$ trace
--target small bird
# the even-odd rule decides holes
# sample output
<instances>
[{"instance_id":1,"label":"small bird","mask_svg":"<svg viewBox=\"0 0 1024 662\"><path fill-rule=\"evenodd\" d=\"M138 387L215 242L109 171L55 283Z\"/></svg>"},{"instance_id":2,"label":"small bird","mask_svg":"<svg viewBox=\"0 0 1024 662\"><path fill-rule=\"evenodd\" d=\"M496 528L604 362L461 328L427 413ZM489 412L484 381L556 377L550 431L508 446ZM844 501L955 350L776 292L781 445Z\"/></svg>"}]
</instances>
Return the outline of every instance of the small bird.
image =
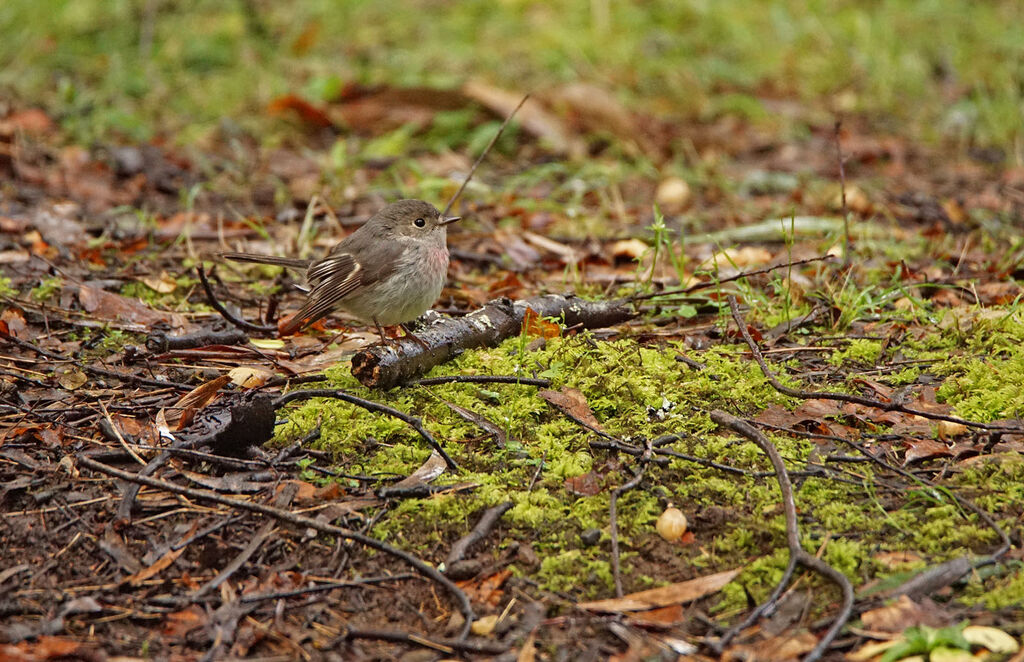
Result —
<instances>
[{"instance_id":1,"label":"small bird","mask_svg":"<svg viewBox=\"0 0 1024 662\"><path fill-rule=\"evenodd\" d=\"M390 204L375 214L363 225L340 242L321 260L308 260L244 253L221 253L225 259L282 266L304 271L310 289L307 299L297 314L278 328L280 335L290 335L322 318L337 307L366 322L374 322L383 339L381 327L408 323L418 318L437 300L446 281L449 256L446 239L448 224L460 220L458 216L448 217L431 204L420 200L406 199Z\"/></svg>"}]
</instances>

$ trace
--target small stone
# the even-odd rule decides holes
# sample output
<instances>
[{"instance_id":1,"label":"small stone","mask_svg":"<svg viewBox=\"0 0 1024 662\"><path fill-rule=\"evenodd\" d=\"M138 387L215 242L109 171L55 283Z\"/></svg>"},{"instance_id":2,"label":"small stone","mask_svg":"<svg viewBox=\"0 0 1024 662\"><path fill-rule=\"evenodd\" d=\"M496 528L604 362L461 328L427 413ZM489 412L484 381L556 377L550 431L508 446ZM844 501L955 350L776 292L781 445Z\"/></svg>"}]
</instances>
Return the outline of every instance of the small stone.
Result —
<instances>
[{"instance_id":1,"label":"small stone","mask_svg":"<svg viewBox=\"0 0 1024 662\"><path fill-rule=\"evenodd\" d=\"M580 540L583 547L593 547L600 541L601 535L600 529L594 528L586 530L580 534Z\"/></svg>"},{"instance_id":2,"label":"small stone","mask_svg":"<svg viewBox=\"0 0 1024 662\"><path fill-rule=\"evenodd\" d=\"M680 539L687 529L687 520L684 514L677 508L673 507L669 507L660 515L656 523L656 528L659 534L664 539L669 542L674 542Z\"/></svg>"},{"instance_id":3,"label":"small stone","mask_svg":"<svg viewBox=\"0 0 1024 662\"><path fill-rule=\"evenodd\" d=\"M677 213L688 207L692 200L692 193L689 184L681 178L673 176L665 179L658 185L655 197L657 203L663 212L670 214Z\"/></svg>"}]
</instances>

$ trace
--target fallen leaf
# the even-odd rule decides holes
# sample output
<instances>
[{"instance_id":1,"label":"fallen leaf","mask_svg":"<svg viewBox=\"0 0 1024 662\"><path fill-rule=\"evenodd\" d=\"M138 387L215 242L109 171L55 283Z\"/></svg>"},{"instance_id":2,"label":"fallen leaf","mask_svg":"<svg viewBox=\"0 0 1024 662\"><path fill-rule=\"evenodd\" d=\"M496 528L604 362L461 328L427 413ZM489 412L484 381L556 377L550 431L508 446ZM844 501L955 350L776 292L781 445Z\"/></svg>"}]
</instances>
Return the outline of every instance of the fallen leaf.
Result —
<instances>
[{"instance_id":1,"label":"fallen leaf","mask_svg":"<svg viewBox=\"0 0 1024 662\"><path fill-rule=\"evenodd\" d=\"M267 381L273 377L273 372L261 367L255 366L239 366L229 371L227 376L231 382L243 388L249 389L263 386Z\"/></svg>"},{"instance_id":2,"label":"fallen leaf","mask_svg":"<svg viewBox=\"0 0 1024 662\"><path fill-rule=\"evenodd\" d=\"M15 338L24 338L27 330L27 325L22 312L18 309L14 308L6 308L0 316L0 322L4 331Z\"/></svg>"},{"instance_id":3,"label":"fallen leaf","mask_svg":"<svg viewBox=\"0 0 1024 662\"><path fill-rule=\"evenodd\" d=\"M207 622L206 612L199 605L192 605L186 609L168 614L166 617L162 630L162 634L169 637L182 638L189 632L197 628L204 626Z\"/></svg>"},{"instance_id":4,"label":"fallen leaf","mask_svg":"<svg viewBox=\"0 0 1024 662\"><path fill-rule=\"evenodd\" d=\"M604 432L603 427L593 414L582 392L577 389L565 386L560 391L544 390L538 392L539 396L573 419L580 421L590 428Z\"/></svg>"},{"instance_id":5,"label":"fallen leaf","mask_svg":"<svg viewBox=\"0 0 1024 662\"><path fill-rule=\"evenodd\" d=\"M482 578L456 582L457 586L463 590L472 601L497 606L501 602L504 592L501 588L508 578L512 576L512 570L505 569Z\"/></svg>"},{"instance_id":6,"label":"fallen leaf","mask_svg":"<svg viewBox=\"0 0 1024 662\"><path fill-rule=\"evenodd\" d=\"M684 210L692 202L692 193L689 184L682 178L671 176L661 181L656 189L655 198L657 203L666 214L676 214Z\"/></svg>"},{"instance_id":7,"label":"fallen leaf","mask_svg":"<svg viewBox=\"0 0 1024 662\"><path fill-rule=\"evenodd\" d=\"M284 115L290 112L294 113L305 123L315 127L328 127L334 124L324 110L293 94L288 94L272 100L268 106L268 111L274 115Z\"/></svg>"},{"instance_id":8,"label":"fallen leaf","mask_svg":"<svg viewBox=\"0 0 1024 662\"><path fill-rule=\"evenodd\" d=\"M637 592L618 598L579 603L577 607L591 611L622 613L646 610L676 604L684 604L719 591L740 573L741 569L734 569L658 588Z\"/></svg>"},{"instance_id":9,"label":"fallen leaf","mask_svg":"<svg viewBox=\"0 0 1024 662\"><path fill-rule=\"evenodd\" d=\"M481 617L474 621L471 626L471 629L474 634L478 636L487 636L491 634L496 626L500 618L500 614L493 614Z\"/></svg>"},{"instance_id":10,"label":"fallen leaf","mask_svg":"<svg viewBox=\"0 0 1024 662\"><path fill-rule=\"evenodd\" d=\"M561 326L554 322L545 319L541 317L531 308L527 308L523 320L521 333L528 336L548 338L557 338L561 333Z\"/></svg>"},{"instance_id":11,"label":"fallen leaf","mask_svg":"<svg viewBox=\"0 0 1024 662\"><path fill-rule=\"evenodd\" d=\"M167 323L176 329L186 328L187 322L181 314L154 310L138 299L125 297L83 284L78 289L79 300L86 311L97 318L109 321L140 325L147 331L152 327L160 323Z\"/></svg>"},{"instance_id":12,"label":"fallen leaf","mask_svg":"<svg viewBox=\"0 0 1024 662\"><path fill-rule=\"evenodd\" d=\"M167 552L151 565L121 580L121 584L129 584L133 586L138 586L147 580L155 576L168 567L179 557L183 554L188 546L183 546L176 550L170 548ZM190 538L199 529L199 523L197 520L182 538L185 539Z\"/></svg>"},{"instance_id":13,"label":"fallen leaf","mask_svg":"<svg viewBox=\"0 0 1024 662\"><path fill-rule=\"evenodd\" d=\"M775 637L760 641L755 644L744 644L731 647L723 654L722 659L729 660L756 660L760 662L787 662L800 659L806 653L812 650L818 644L818 638L811 632L804 631L797 633L788 632Z\"/></svg>"},{"instance_id":14,"label":"fallen leaf","mask_svg":"<svg viewBox=\"0 0 1024 662\"><path fill-rule=\"evenodd\" d=\"M566 154L575 159L584 157L587 151L585 141L571 134L561 119L545 109L536 98L527 99L515 118L525 131L546 142L557 152ZM495 87L480 81L467 81L462 88L462 93L486 107L499 116L507 117L523 98L521 93Z\"/></svg>"},{"instance_id":15,"label":"fallen leaf","mask_svg":"<svg viewBox=\"0 0 1024 662\"><path fill-rule=\"evenodd\" d=\"M928 439L921 439L919 440L908 440L906 443L908 447L905 454L903 465L906 466L915 462L941 457L952 457L954 452L944 443Z\"/></svg>"},{"instance_id":16,"label":"fallen leaf","mask_svg":"<svg viewBox=\"0 0 1024 662\"><path fill-rule=\"evenodd\" d=\"M993 627L972 625L965 628L962 633L965 639L972 644L984 647L993 653L1003 655L1013 654L1020 650L1020 646L1016 639L1004 631Z\"/></svg>"},{"instance_id":17,"label":"fallen leaf","mask_svg":"<svg viewBox=\"0 0 1024 662\"><path fill-rule=\"evenodd\" d=\"M168 294L174 292L177 288L177 283L165 270L157 276L148 276L140 279L146 286L155 291L162 294Z\"/></svg>"},{"instance_id":18,"label":"fallen leaf","mask_svg":"<svg viewBox=\"0 0 1024 662\"><path fill-rule=\"evenodd\" d=\"M614 241L609 247L612 256L617 260L637 260L649 250L648 244L641 240L636 238Z\"/></svg>"},{"instance_id":19,"label":"fallen leaf","mask_svg":"<svg viewBox=\"0 0 1024 662\"><path fill-rule=\"evenodd\" d=\"M589 472L582 475L568 478L564 481L564 485L567 491L578 496L593 496L601 492L603 488L600 475L595 472Z\"/></svg>"},{"instance_id":20,"label":"fallen leaf","mask_svg":"<svg viewBox=\"0 0 1024 662\"><path fill-rule=\"evenodd\" d=\"M889 569L894 569L905 565L919 562L923 560L921 556L914 552L906 551L899 551L895 552L881 552L873 555L871 559Z\"/></svg>"},{"instance_id":21,"label":"fallen leaf","mask_svg":"<svg viewBox=\"0 0 1024 662\"><path fill-rule=\"evenodd\" d=\"M669 626L684 620L684 614L682 604L674 604L663 607L640 612L632 613L627 616L628 622L635 625L644 626Z\"/></svg>"},{"instance_id":22,"label":"fallen leaf","mask_svg":"<svg viewBox=\"0 0 1024 662\"><path fill-rule=\"evenodd\" d=\"M74 367L66 366L57 369L57 382L65 389L71 391L79 388L85 384L88 380L88 376L82 371Z\"/></svg>"},{"instance_id":23,"label":"fallen leaf","mask_svg":"<svg viewBox=\"0 0 1024 662\"><path fill-rule=\"evenodd\" d=\"M42 134L50 132L54 127L54 123L42 109L29 108L24 110L16 111L9 114L0 121L0 135L9 135L15 131L22 131L29 134Z\"/></svg>"},{"instance_id":24,"label":"fallen leaf","mask_svg":"<svg viewBox=\"0 0 1024 662\"><path fill-rule=\"evenodd\" d=\"M910 627L915 627L923 624L931 626L938 625L934 621L928 618L928 612L906 595L902 595L890 604L863 613L861 618L865 627L875 632L897 633L902 632Z\"/></svg>"}]
</instances>

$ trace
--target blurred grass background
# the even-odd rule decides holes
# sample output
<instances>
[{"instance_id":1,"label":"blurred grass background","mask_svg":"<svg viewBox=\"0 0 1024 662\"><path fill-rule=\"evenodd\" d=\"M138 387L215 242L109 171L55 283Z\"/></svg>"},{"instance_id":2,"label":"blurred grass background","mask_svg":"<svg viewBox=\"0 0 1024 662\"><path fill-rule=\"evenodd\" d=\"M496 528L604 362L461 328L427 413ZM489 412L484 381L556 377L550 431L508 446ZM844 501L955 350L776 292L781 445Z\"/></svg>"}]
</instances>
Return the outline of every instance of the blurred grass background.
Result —
<instances>
[{"instance_id":1,"label":"blurred grass background","mask_svg":"<svg viewBox=\"0 0 1024 662\"><path fill-rule=\"evenodd\" d=\"M226 118L264 136L271 124L265 108L274 97L295 91L312 100L332 98L345 83L454 87L473 77L516 90L541 89L583 79L611 90L628 108L689 121L708 121L727 114L790 133L804 130L809 123L827 121L836 112L863 114L879 129L930 142L949 140L961 146L996 147L1013 162L1024 160L1024 2L949 0L788 0L777 2L742 0L414 0L403 2L368 0L187 0L4 0L0 5L0 94L45 107L78 141L145 140L161 134L180 144L201 139Z\"/></svg>"}]
</instances>

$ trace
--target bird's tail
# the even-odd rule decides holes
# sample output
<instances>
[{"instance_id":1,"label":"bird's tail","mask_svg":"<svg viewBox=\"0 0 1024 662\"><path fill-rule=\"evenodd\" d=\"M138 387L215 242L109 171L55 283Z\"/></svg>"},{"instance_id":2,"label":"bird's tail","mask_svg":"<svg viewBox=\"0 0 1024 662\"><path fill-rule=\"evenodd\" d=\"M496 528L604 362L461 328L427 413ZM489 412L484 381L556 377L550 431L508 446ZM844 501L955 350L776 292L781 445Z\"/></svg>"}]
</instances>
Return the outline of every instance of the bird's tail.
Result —
<instances>
[{"instance_id":1,"label":"bird's tail","mask_svg":"<svg viewBox=\"0 0 1024 662\"><path fill-rule=\"evenodd\" d=\"M267 255L244 253L227 252L219 254L219 258L237 261L264 264L278 266L300 270L304 270L308 268L311 261L307 259L290 258Z\"/></svg>"}]
</instances>

